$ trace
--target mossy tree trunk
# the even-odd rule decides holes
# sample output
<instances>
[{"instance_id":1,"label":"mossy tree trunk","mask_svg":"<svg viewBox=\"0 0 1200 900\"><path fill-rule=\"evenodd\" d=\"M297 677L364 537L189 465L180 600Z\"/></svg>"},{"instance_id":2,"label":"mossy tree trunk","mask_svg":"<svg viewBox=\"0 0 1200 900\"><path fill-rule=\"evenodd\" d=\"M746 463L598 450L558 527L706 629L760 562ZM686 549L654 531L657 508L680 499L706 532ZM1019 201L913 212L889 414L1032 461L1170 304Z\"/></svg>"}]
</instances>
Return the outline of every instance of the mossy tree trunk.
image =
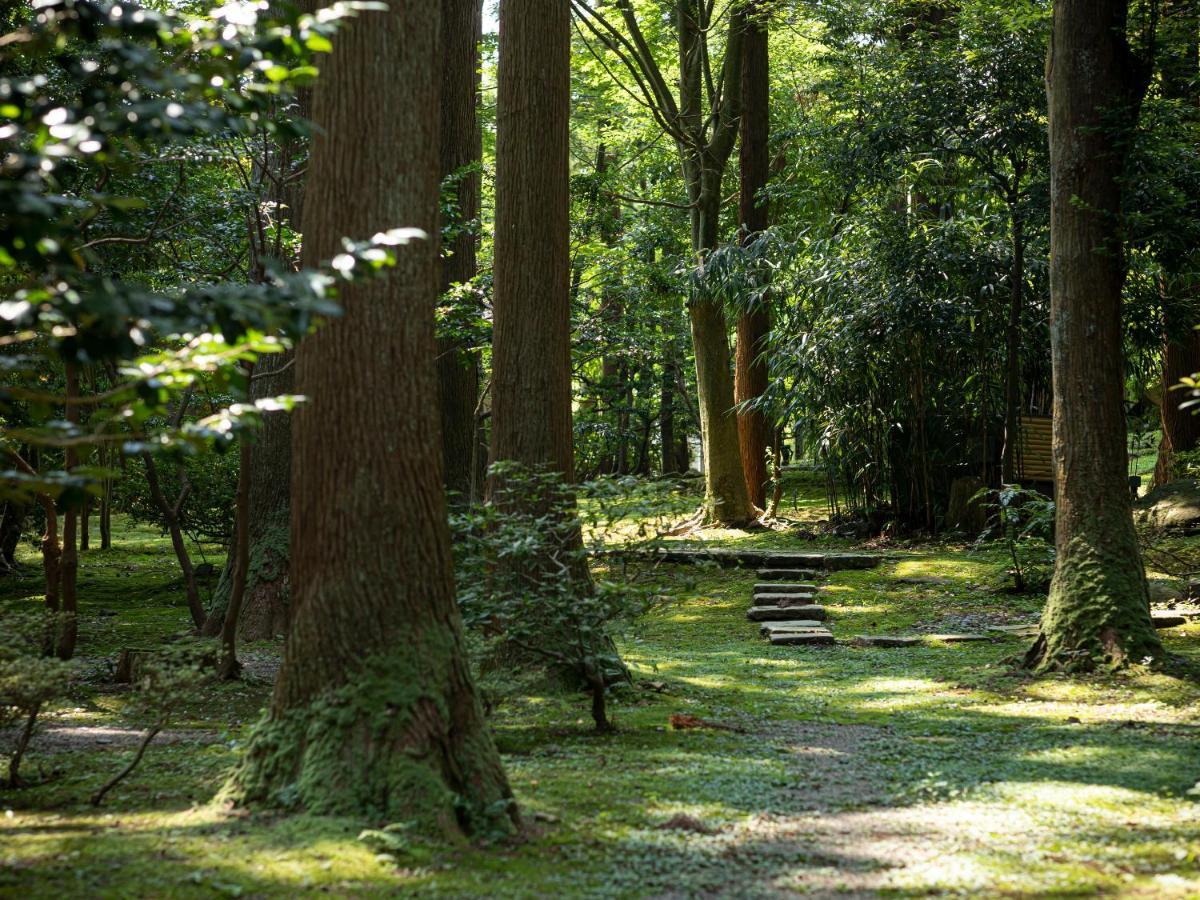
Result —
<instances>
[{"instance_id":1,"label":"mossy tree trunk","mask_svg":"<svg viewBox=\"0 0 1200 900\"><path fill-rule=\"evenodd\" d=\"M1150 619L1147 587L1131 516L1123 394L1121 294L1125 275L1121 231L1121 181L1128 144L1146 84L1145 68L1133 55L1126 39L1127 3L1123 0L1056 0L1048 72L1051 166L1051 339L1054 397L1053 448L1057 505L1057 563L1039 637L1025 660L1034 670L1111 668L1162 656L1162 648Z\"/></svg>"},{"instance_id":2,"label":"mossy tree trunk","mask_svg":"<svg viewBox=\"0 0 1200 900\"><path fill-rule=\"evenodd\" d=\"M441 123L441 177L445 179L479 163L482 155L481 132L476 114L479 82L479 43L482 26L482 0L443 0L443 27ZM479 439L476 409L479 391L479 356L458 337L452 335L438 339L438 393L442 427L445 482L454 503L474 500L476 445ZM468 228L458 227L442 261L442 292L457 284L469 282L476 275L478 235ZM477 219L480 211L480 176L477 170L456 177L457 214L460 225Z\"/></svg>"},{"instance_id":3,"label":"mossy tree trunk","mask_svg":"<svg viewBox=\"0 0 1200 900\"><path fill-rule=\"evenodd\" d=\"M343 236L365 237L395 226L419 226L428 237L398 248L398 265L385 276L340 291L344 314L304 341L297 352L296 387L310 399L293 422L292 564L293 614L289 638L267 717L257 728L226 792L234 800L386 820L416 820L471 832L514 823L516 810L470 677L454 594L437 410L433 310L438 288L439 3L393 0L384 11L370 11L338 36L315 92L314 118L319 127L310 159L304 256L309 264L334 255Z\"/></svg>"}]
</instances>

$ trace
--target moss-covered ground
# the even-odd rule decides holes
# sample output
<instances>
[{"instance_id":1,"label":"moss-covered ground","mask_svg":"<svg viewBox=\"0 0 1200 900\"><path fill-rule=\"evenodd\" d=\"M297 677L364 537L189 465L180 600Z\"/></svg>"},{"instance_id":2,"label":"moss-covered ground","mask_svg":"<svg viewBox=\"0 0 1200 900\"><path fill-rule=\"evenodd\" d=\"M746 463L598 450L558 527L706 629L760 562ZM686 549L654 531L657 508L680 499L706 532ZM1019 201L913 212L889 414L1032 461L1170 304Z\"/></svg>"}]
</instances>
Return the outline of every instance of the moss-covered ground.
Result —
<instances>
[{"instance_id":1,"label":"moss-covered ground","mask_svg":"<svg viewBox=\"0 0 1200 900\"><path fill-rule=\"evenodd\" d=\"M1016 639L895 649L771 647L745 619L754 573L681 568L661 573L670 602L636 624L620 642L637 678L614 702L617 735L590 735L585 697L554 693L509 699L493 713L494 728L528 828L520 840L483 846L394 831L359 837L388 823L294 817L224 809L211 801L266 697L278 645L254 645L246 680L200 690L136 773L97 812L86 803L91 791L127 761L140 726L108 668L121 646L150 645L188 626L170 546L153 532L122 526L115 549L82 557L81 677L70 699L50 714L23 768L46 783L0 794L0 897L149 897L292 896L307 894L478 897L744 897L792 895L1200 896L1200 686L1183 676L1149 672L1102 678L1026 680L1010 664L1024 644ZM836 635L962 630L1034 618L1042 598L1007 593L1003 554L938 544L892 548L880 569L832 574L824 592ZM36 561L30 550L28 576L0 582L3 603L37 603ZM717 542L812 547L807 538L772 533L701 535ZM1200 663L1200 625L1167 632L1168 650ZM673 714L697 716L731 729L672 729ZM819 494L801 501L810 512L819 507Z\"/></svg>"}]
</instances>

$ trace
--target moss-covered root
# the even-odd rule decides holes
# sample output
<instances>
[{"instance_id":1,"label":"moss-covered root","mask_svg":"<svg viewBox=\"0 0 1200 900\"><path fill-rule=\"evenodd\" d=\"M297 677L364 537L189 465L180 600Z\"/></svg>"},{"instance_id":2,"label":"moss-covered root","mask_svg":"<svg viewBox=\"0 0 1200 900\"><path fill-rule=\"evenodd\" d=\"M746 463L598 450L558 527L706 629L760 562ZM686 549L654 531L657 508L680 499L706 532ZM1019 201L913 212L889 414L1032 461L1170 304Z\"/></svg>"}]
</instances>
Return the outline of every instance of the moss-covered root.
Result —
<instances>
[{"instance_id":1,"label":"moss-covered root","mask_svg":"<svg viewBox=\"0 0 1200 900\"><path fill-rule=\"evenodd\" d=\"M1060 555L1043 617L1039 637L1026 656L1025 667L1039 673L1055 670L1071 672L1120 669L1128 665L1161 660L1165 653L1151 620L1144 572L1139 564L1130 566L1128 556L1105 552L1105 548L1087 544L1077 539L1067 553Z\"/></svg>"},{"instance_id":2,"label":"moss-covered root","mask_svg":"<svg viewBox=\"0 0 1200 900\"><path fill-rule=\"evenodd\" d=\"M431 833L500 836L512 833L520 825L517 809L495 748L471 693L448 689L441 675L457 681L455 672L428 672L419 679L396 653L367 660L349 683L329 690L308 704L271 711L255 728L242 761L217 799L246 806L262 805L325 815L342 815L389 822L408 821ZM468 698L473 709L458 708Z\"/></svg>"}]
</instances>

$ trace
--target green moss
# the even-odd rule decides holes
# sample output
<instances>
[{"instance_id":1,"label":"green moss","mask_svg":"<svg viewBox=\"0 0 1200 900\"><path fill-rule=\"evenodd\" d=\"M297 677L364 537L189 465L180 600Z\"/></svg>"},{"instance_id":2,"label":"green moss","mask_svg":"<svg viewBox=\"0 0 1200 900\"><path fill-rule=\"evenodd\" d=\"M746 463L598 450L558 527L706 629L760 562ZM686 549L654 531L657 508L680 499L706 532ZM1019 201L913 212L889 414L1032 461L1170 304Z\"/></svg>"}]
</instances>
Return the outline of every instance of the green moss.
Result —
<instances>
[{"instance_id":1,"label":"green moss","mask_svg":"<svg viewBox=\"0 0 1200 900\"><path fill-rule=\"evenodd\" d=\"M771 647L744 618L754 573L678 567L646 573L671 600L619 640L639 686L613 698L617 735L595 738L578 695L548 686L500 705L491 721L510 782L530 828L522 842L479 847L441 834L434 814L404 848L391 851L358 838L363 829L414 816L399 811L378 819L378 802L349 816L280 815L264 806L229 810L208 800L241 755L272 686L266 676L204 689L177 719L198 740L152 747L142 767L99 814L85 803L90 792L128 757L94 742L69 750L37 737L26 770L58 773L45 785L0 797L0 896L302 897L306 891L353 896L618 897L722 895L777 896L785 892L1051 896L1190 896L1200 894L1200 847L1192 789L1200 775L1200 685L1161 670L1032 679L1013 669L1026 644L1017 640L892 650ZM1040 611L1044 597L1007 593L1004 554L953 545L901 550L880 569L831 575L825 591L835 634L896 633L965 615L1027 621ZM121 531L115 554L85 553L81 654L93 672L118 643L152 643L187 623L168 546L151 533ZM83 682L47 724L134 727L123 692L111 690L99 674ZM1167 652L1200 662L1200 624L1163 633ZM743 727L743 732L672 730L667 719L681 712ZM36 602L36 579L0 581L4 602ZM664 830L657 826L683 812L719 830L712 835ZM330 739L311 769L338 778L336 748ZM372 697L412 698L407 690L375 685ZM786 532L744 538L786 544ZM340 727L333 709L321 713L330 728ZM396 770L374 784L400 783ZM255 648L263 661L276 649Z\"/></svg>"}]
</instances>

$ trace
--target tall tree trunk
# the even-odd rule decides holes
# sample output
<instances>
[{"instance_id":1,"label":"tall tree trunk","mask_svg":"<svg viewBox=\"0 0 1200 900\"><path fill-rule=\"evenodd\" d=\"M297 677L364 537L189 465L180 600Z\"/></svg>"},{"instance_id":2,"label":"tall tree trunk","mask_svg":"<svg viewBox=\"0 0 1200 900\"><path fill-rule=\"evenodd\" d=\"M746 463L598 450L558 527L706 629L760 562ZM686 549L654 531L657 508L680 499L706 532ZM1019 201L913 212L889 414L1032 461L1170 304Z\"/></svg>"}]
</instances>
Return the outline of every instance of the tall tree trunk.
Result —
<instances>
[{"instance_id":1,"label":"tall tree trunk","mask_svg":"<svg viewBox=\"0 0 1200 900\"><path fill-rule=\"evenodd\" d=\"M768 227L768 201L760 195L768 181L770 169L769 144L769 64L767 23L759 14L748 18L743 41L741 82L740 159L740 189L739 216L743 241L749 242ZM766 509L766 487L769 476L766 463L766 454L772 428L763 410L742 410L742 405L762 397L768 388L768 365L764 355L771 325L771 310L762 302L738 315L735 366L735 402L739 405L738 430L743 470L751 502L761 509Z\"/></svg>"},{"instance_id":2,"label":"tall tree trunk","mask_svg":"<svg viewBox=\"0 0 1200 900\"><path fill-rule=\"evenodd\" d=\"M1057 562L1040 634L1025 661L1035 670L1113 667L1161 657L1163 650L1150 619L1147 586L1133 525L1127 479L1127 439L1123 400L1121 292L1125 274L1121 233L1121 182L1128 145L1146 83L1144 67L1134 58L1126 38L1127 0L1056 0L1048 66L1051 173L1051 345L1054 393L1053 448L1057 504Z\"/></svg>"},{"instance_id":3,"label":"tall tree trunk","mask_svg":"<svg viewBox=\"0 0 1200 900\"><path fill-rule=\"evenodd\" d=\"M393 0L384 11L370 11L338 36L316 89L314 119L318 125L309 168L304 257L311 264L337 253L343 236L367 236L395 226L419 226L428 237L397 249L397 266L378 279L342 288L343 316L305 339L297 352L296 387L310 399L293 423L292 574L294 605L291 630L267 718L257 728L226 794L237 800L297 805L312 812L394 821L405 819L474 831L516 820L515 807L471 680L455 599L435 397L433 309L438 287L438 131L440 3Z\"/></svg>"},{"instance_id":4,"label":"tall tree trunk","mask_svg":"<svg viewBox=\"0 0 1200 900\"><path fill-rule=\"evenodd\" d=\"M479 43L482 27L482 0L442 0L442 53L440 171L443 180L468 166L478 165L482 155L481 132L476 114L479 82ZM479 390L479 354L462 345L459 339L451 336L438 339L438 393L441 417L446 488L454 494L455 502L470 501L472 492L474 447L477 437L476 409ZM443 294L454 285L471 281L477 270L477 234L461 227L443 255L441 287ZM480 208L480 174L476 170L457 179L458 222L465 223L478 219Z\"/></svg>"},{"instance_id":5,"label":"tall tree trunk","mask_svg":"<svg viewBox=\"0 0 1200 900\"><path fill-rule=\"evenodd\" d=\"M570 362L568 129L570 89L568 4L559 0L507 0L501 7L497 111L492 418L492 460L507 460L560 472L569 482L574 476Z\"/></svg>"},{"instance_id":6,"label":"tall tree trunk","mask_svg":"<svg viewBox=\"0 0 1200 900\"><path fill-rule=\"evenodd\" d=\"M68 660L74 656L78 633L78 604L77 593L78 559L77 527L79 512L78 507L73 505L64 510L61 556L59 560L60 596L62 618L55 650L59 659ZM80 389L77 363L68 362L65 366L66 403L65 420L73 426L78 426L80 419ZM68 446L64 453L64 468L69 474L79 466L78 452L74 447Z\"/></svg>"}]
</instances>

